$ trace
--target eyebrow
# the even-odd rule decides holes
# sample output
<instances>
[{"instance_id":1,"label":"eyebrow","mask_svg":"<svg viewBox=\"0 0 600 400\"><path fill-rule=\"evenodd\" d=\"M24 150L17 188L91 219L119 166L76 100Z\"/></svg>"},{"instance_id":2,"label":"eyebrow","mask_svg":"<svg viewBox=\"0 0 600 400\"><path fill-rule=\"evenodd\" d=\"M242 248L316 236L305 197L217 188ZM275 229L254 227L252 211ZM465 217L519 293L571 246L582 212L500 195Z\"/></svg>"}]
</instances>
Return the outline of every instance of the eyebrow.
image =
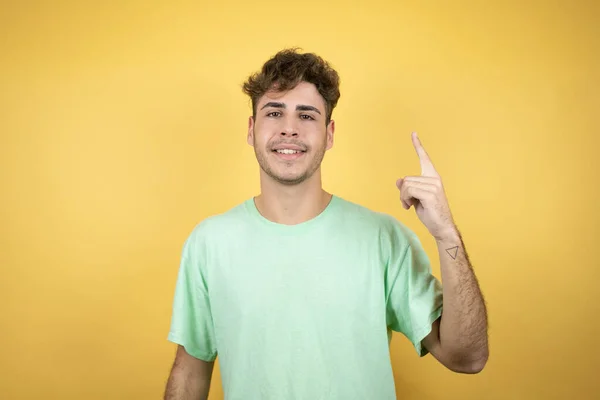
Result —
<instances>
[{"instance_id":1,"label":"eyebrow","mask_svg":"<svg viewBox=\"0 0 600 400\"><path fill-rule=\"evenodd\" d=\"M297 105L296 108L297 111L313 111L319 113L317 114L321 114L321 113L316 107L308 105ZM261 110L268 107L278 108L282 108L285 109L286 107L285 103L277 102L267 102L261 109Z\"/></svg>"}]
</instances>

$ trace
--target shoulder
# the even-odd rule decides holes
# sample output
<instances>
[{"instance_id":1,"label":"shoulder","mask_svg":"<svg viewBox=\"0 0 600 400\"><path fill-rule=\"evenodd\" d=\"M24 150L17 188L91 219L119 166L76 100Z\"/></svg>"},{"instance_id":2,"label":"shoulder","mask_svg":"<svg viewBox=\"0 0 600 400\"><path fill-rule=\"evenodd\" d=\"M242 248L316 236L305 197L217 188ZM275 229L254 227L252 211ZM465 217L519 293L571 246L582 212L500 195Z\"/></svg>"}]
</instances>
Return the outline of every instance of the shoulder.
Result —
<instances>
[{"instance_id":1,"label":"shoulder","mask_svg":"<svg viewBox=\"0 0 600 400\"><path fill-rule=\"evenodd\" d=\"M189 233L185 241L185 247L195 247L208 244L211 241L225 240L235 235L235 231L240 229L243 225L247 215L246 210L246 202L242 202L220 213L210 215L196 222Z\"/></svg>"},{"instance_id":2,"label":"shoulder","mask_svg":"<svg viewBox=\"0 0 600 400\"><path fill-rule=\"evenodd\" d=\"M365 228L371 228L376 230L382 235L392 239L399 239L403 238L407 240L413 238L415 234L406 224L390 213L382 211L378 211L357 203L338 197L342 216L344 221L361 224Z\"/></svg>"}]
</instances>

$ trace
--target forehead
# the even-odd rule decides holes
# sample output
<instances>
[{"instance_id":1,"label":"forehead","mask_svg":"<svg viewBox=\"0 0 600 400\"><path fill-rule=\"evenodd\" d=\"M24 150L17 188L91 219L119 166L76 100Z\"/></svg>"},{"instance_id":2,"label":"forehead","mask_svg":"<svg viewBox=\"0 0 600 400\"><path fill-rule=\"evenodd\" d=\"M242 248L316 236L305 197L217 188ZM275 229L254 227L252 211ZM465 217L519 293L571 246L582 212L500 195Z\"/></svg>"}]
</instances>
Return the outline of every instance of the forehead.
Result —
<instances>
[{"instance_id":1,"label":"forehead","mask_svg":"<svg viewBox=\"0 0 600 400\"><path fill-rule=\"evenodd\" d=\"M285 103L289 107L294 107L299 104L314 106L323 112L325 108L325 103L323 98L315 87L315 85L307 82L302 82L294 88L288 91L280 92L272 90L264 94L259 101L257 105L259 110L260 107L268 102L273 101Z\"/></svg>"}]
</instances>

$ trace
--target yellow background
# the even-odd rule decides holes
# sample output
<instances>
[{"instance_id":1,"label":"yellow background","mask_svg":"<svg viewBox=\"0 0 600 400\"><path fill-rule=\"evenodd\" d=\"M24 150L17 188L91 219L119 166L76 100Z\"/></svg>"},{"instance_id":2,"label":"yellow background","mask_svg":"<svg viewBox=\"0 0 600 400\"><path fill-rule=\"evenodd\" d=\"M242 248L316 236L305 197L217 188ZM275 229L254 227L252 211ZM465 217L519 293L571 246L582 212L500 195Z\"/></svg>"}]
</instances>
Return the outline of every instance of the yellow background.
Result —
<instances>
[{"instance_id":1,"label":"yellow background","mask_svg":"<svg viewBox=\"0 0 600 400\"><path fill-rule=\"evenodd\" d=\"M1 180L0 391L2 399L160 399L174 354L174 346L167 341L172 297L182 242L200 219L228 209L258 192L258 166L245 138L250 105L239 88L244 79L279 49L291 45L321 54L340 72L342 96L334 115L337 125L335 146L325 157L323 176L326 189L373 209L395 215L419 234L439 276L435 245L412 211L402 210L394 180L420 171L409 133L416 129L441 175L455 216L489 306L491 356L486 370L474 377L449 373L430 356L420 360L405 338L396 335L391 348L399 399L600 399L597 340L600 335L598 291L599 267L599 141L600 9L597 2L448 1L420 2L371 0L360 2L122 2L3 2L0 11L0 174ZM217 363L210 399L223 398Z\"/></svg>"}]
</instances>

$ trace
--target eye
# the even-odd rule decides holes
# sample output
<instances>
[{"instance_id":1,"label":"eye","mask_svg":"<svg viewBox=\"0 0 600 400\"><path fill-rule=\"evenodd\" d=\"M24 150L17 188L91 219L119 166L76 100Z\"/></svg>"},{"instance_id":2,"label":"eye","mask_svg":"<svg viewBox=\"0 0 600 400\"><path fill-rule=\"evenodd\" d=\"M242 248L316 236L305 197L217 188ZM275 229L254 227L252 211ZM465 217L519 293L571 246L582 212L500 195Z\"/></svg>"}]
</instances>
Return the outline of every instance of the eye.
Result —
<instances>
[{"instance_id":1,"label":"eye","mask_svg":"<svg viewBox=\"0 0 600 400\"><path fill-rule=\"evenodd\" d=\"M302 118L300 119L313 120L315 119L310 115L306 114L302 114L300 117Z\"/></svg>"},{"instance_id":2,"label":"eye","mask_svg":"<svg viewBox=\"0 0 600 400\"><path fill-rule=\"evenodd\" d=\"M280 115L280 112L276 111L274 111L267 114L268 117L272 116L276 116ZM274 115L274 114L278 114L279 115Z\"/></svg>"}]
</instances>

